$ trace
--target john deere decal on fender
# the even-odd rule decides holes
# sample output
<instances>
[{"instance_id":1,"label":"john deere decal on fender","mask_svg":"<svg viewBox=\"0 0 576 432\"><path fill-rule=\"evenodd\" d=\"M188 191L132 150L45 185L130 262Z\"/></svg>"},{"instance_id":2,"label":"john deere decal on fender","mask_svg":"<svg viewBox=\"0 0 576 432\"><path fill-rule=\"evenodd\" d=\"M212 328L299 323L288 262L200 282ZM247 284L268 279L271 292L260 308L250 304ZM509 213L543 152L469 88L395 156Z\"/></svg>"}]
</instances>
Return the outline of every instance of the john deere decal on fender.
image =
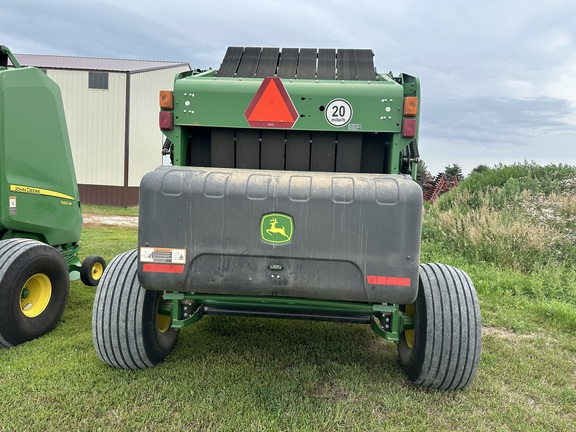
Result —
<instances>
[{"instance_id":1,"label":"john deere decal on fender","mask_svg":"<svg viewBox=\"0 0 576 432\"><path fill-rule=\"evenodd\" d=\"M71 196L58 192L50 190L32 187L28 186L16 185L10 185L10 191L13 192L29 194L49 196L71 200L75 200L75 198Z\"/></svg>"}]
</instances>

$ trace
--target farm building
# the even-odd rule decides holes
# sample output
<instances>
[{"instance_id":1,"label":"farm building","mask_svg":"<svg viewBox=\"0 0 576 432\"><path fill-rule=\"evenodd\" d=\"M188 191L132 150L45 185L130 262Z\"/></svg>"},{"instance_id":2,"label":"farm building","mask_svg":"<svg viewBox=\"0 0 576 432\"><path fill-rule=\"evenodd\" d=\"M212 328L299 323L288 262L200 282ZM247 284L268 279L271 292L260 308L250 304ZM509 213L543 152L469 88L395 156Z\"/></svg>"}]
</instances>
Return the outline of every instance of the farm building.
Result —
<instances>
[{"instance_id":1,"label":"farm building","mask_svg":"<svg viewBox=\"0 0 576 432\"><path fill-rule=\"evenodd\" d=\"M33 66L42 70L60 86L63 99L81 201L88 204L127 206L138 205L138 189L142 176L162 164L161 150L163 137L158 125L159 102L159 90L172 88L174 77L179 72L190 70L189 63L36 55L14 54L22 66Z\"/></svg>"}]
</instances>

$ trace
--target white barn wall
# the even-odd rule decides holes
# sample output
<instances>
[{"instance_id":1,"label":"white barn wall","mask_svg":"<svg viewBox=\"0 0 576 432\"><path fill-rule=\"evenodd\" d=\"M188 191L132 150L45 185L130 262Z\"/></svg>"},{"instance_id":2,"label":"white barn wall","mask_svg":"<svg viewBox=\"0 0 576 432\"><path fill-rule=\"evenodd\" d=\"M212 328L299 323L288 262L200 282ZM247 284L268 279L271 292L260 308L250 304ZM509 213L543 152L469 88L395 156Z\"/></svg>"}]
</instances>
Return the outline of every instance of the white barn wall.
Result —
<instances>
[{"instance_id":1,"label":"white barn wall","mask_svg":"<svg viewBox=\"0 0 576 432\"><path fill-rule=\"evenodd\" d=\"M138 187L143 176L162 164L161 150L164 137L159 128L159 90L172 90L175 76L179 72L189 70L188 66L164 69L131 74L130 89L129 156L128 187Z\"/></svg>"},{"instance_id":2,"label":"white barn wall","mask_svg":"<svg viewBox=\"0 0 576 432\"><path fill-rule=\"evenodd\" d=\"M88 204L125 206L138 204L138 187L142 176L162 163L161 151L162 137L158 123L158 92L162 89L171 89L177 72L190 70L189 63L60 56L17 54L20 64L40 68L59 85L62 94L81 201ZM90 71L108 74L108 89L89 89Z\"/></svg>"},{"instance_id":3,"label":"white barn wall","mask_svg":"<svg viewBox=\"0 0 576 432\"><path fill-rule=\"evenodd\" d=\"M78 183L111 186L124 186L125 108L126 94L126 73L109 72L108 90L88 88L88 71L63 70L48 70L47 74L59 85L62 93Z\"/></svg>"}]
</instances>

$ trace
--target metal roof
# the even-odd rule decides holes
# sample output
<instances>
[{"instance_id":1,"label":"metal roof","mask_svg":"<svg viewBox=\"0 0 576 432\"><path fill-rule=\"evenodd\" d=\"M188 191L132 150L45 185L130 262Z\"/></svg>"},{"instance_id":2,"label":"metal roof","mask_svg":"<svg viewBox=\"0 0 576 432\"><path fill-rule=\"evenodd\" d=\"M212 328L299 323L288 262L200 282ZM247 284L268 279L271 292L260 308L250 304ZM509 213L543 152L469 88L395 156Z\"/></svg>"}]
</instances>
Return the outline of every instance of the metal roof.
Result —
<instances>
[{"instance_id":1,"label":"metal roof","mask_svg":"<svg viewBox=\"0 0 576 432\"><path fill-rule=\"evenodd\" d=\"M65 56L38 55L22 54L14 54L17 61L23 66L31 66L39 68L48 69L79 70L102 71L114 72L135 73L186 66L190 68L189 64L185 62L175 62L120 59L79 57Z\"/></svg>"}]
</instances>

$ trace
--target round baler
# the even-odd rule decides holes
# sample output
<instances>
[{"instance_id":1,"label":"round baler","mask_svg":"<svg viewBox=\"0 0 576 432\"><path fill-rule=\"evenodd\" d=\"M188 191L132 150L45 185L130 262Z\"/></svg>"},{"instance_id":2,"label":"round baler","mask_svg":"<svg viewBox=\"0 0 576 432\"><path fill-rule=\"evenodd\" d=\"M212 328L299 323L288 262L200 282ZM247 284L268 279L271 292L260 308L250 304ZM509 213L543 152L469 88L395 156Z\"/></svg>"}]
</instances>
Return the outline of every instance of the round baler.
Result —
<instances>
[{"instance_id":1,"label":"round baler","mask_svg":"<svg viewBox=\"0 0 576 432\"><path fill-rule=\"evenodd\" d=\"M79 197L60 89L44 72L32 67L22 67L7 47L0 45L0 347L10 347L38 337L52 330L60 320L67 302L70 281L80 277L86 285L96 286L105 268L104 260L98 256L87 257L81 265L78 255L82 221Z\"/></svg>"},{"instance_id":2,"label":"round baler","mask_svg":"<svg viewBox=\"0 0 576 432\"><path fill-rule=\"evenodd\" d=\"M173 90L160 92L160 127L168 140L164 148L175 166L161 167L143 177L141 184L138 249L118 255L107 268L98 287L93 310L93 341L101 360L118 368L141 369L161 362L175 346L179 330L208 315L224 315L318 320L369 324L376 334L397 344L401 364L410 380L421 387L453 389L467 387L476 376L481 350L481 317L474 285L464 271L442 264L420 264L422 190L415 182L418 153L420 82L415 76L375 73L372 50L230 47L218 70L184 72L176 76Z\"/></svg>"}]
</instances>

